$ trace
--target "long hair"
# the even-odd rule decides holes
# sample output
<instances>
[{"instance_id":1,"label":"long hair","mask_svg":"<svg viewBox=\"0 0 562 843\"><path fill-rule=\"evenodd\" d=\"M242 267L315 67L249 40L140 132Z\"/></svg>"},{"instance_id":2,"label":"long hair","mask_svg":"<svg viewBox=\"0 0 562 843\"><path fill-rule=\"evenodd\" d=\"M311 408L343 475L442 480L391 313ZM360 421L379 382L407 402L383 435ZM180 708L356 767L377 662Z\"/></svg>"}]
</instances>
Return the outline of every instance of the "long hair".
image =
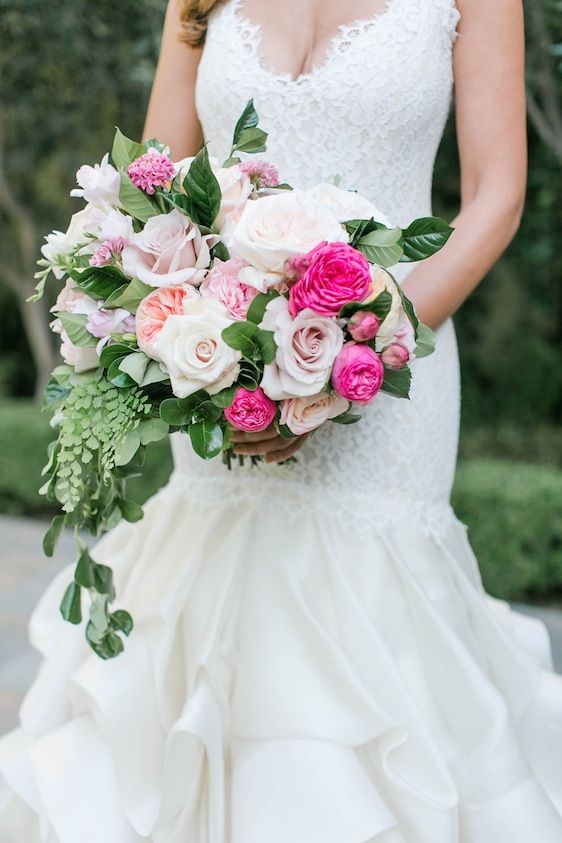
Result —
<instances>
[{"instance_id":1,"label":"long hair","mask_svg":"<svg viewBox=\"0 0 562 843\"><path fill-rule=\"evenodd\" d=\"M208 18L213 8L219 4L223 0L182 0L181 5L182 38L189 46L196 47L200 47L204 42L207 29Z\"/></svg>"}]
</instances>

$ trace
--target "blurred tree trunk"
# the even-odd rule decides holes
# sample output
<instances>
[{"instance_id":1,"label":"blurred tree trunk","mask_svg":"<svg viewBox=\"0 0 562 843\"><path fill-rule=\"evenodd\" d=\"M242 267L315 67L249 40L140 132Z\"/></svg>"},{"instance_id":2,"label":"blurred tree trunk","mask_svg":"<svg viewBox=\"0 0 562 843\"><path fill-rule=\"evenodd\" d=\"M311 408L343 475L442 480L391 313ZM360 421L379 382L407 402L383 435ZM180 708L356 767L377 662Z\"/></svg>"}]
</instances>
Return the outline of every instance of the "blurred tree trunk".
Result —
<instances>
[{"instance_id":1,"label":"blurred tree trunk","mask_svg":"<svg viewBox=\"0 0 562 843\"><path fill-rule=\"evenodd\" d=\"M532 123L543 142L548 145L562 166L562 103L559 93L559 85L556 62L552 51L553 45L549 30L549 8L547 0L527 0L526 7L529 24L531 62L534 70L533 83L528 90L528 114Z\"/></svg>"},{"instance_id":2,"label":"blurred tree trunk","mask_svg":"<svg viewBox=\"0 0 562 843\"><path fill-rule=\"evenodd\" d=\"M57 361L48 324L47 307L42 300L32 306L25 301L34 291L34 274L36 267L38 240L35 224L29 211L16 197L6 176L4 157L4 109L0 103L0 210L4 215L13 234L14 258L12 266L4 266L0 271L6 282L16 295L18 301L26 335L36 371L35 394L37 398L41 396L52 371Z\"/></svg>"}]
</instances>

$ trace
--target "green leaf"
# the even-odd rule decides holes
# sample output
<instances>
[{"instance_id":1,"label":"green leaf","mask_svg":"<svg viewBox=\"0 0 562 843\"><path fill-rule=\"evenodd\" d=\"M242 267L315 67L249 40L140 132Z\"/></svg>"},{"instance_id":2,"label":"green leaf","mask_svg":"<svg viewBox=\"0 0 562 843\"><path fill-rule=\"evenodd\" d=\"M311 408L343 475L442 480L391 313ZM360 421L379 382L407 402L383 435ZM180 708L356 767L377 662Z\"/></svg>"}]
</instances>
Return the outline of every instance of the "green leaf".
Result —
<instances>
[{"instance_id":1,"label":"green leaf","mask_svg":"<svg viewBox=\"0 0 562 843\"><path fill-rule=\"evenodd\" d=\"M331 419L331 421L342 425L353 424L357 422L362 418L360 414L356 414L348 412L345 412Z\"/></svg>"},{"instance_id":2,"label":"green leaf","mask_svg":"<svg viewBox=\"0 0 562 843\"><path fill-rule=\"evenodd\" d=\"M95 347L99 340L95 337L85 328L89 317L85 314L61 312L55 314L60 320L70 340L74 345L82 347Z\"/></svg>"},{"instance_id":3,"label":"green leaf","mask_svg":"<svg viewBox=\"0 0 562 843\"><path fill-rule=\"evenodd\" d=\"M100 564L94 564L93 569L93 587L99 594L108 596L109 600L114 599L115 593L113 582L113 570L108 566Z\"/></svg>"},{"instance_id":4,"label":"green leaf","mask_svg":"<svg viewBox=\"0 0 562 843\"><path fill-rule=\"evenodd\" d=\"M418 324L417 335L417 343L414 354L417 360L430 355L435 349L435 334L428 326L421 322Z\"/></svg>"},{"instance_id":5,"label":"green leaf","mask_svg":"<svg viewBox=\"0 0 562 843\"><path fill-rule=\"evenodd\" d=\"M355 248L364 254L368 261L383 267L389 267L399 262L403 254L403 248L401 244L402 238L402 232L400 228L391 229L379 228L361 236L355 244Z\"/></svg>"},{"instance_id":6,"label":"green leaf","mask_svg":"<svg viewBox=\"0 0 562 843\"><path fill-rule=\"evenodd\" d=\"M117 358L112 361L107 370L107 378L111 383L120 388L132 386L136 383L130 376L120 369L121 364L125 358Z\"/></svg>"},{"instance_id":7,"label":"green leaf","mask_svg":"<svg viewBox=\"0 0 562 843\"><path fill-rule=\"evenodd\" d=\"M168 376L163 370L160 364L156 360L151 360L147 368L141 384L144 387L167 380Z\"/></svg>"},{"instance_id":8,"label":"green leaf","mask_svg":"<svg viewBox=\"0 0 562 843\"><path fill-rule=\"evenodd\" d=\"M142 506L136 502L125 498L118 499L118 506L124 519L129 522L136 522L142 519L144 514Z\"/></svg>"},{"instance_id":9,"label":"green leaf","mask_svg":"<svg viewBox=\"0 0 562 843\"><path fill-rule=\"evenodd\" d=\"M76 625L80 623L82 619L81 600L81 587L75 582L73 582L67 587L60 605L60 611L64 620Z\"/></svg>"},{"instance_id":10,"label":"green leaf","mask_svg":"<svg viewBox=\"0 0 562 843\"><path fill-rule=\"evenodd\" d=\"M294 439L296 435L291 430L286 424L278 424L277 427L279 433L284 439L289 440Z\"/></svg>"},{"instance_id":11,"label":"green leaf","mask_svg":"<svg viewBox=\"0 0 562 843\"><path fill-rule=\"evenodd\" d=\"M142 384L150 360L144 352L138 351L130 354L120 360L118 365L120 371L126 373L136 384Z\"/></svg>"},{"instance_id":12,"label":"green leaf","mask_svg":"<svg viewBox=\"0 0 562 843\"><path fill-rule=\"evenodd\" d=\"M254 153L266 151L266 143L268 134L260 128L247 128L242 131L236 144L232 151Z\"/></svg>"},{"instance_id":13,"label":"green leaf","mask_svg":"<svg viewBox=\"0 0 562 843\"><path fill-rule=\"evenodd\" d=\"M215 457L221 452L223 443L223 433L219 424L209 421L201 421L195 423L190 426L189 431L192 445L196 453L204 459L209 459Z\"/></svg>"},{"instance_id":14,"label":"green leaf","mask_svg":"<svg viewBox=\"0 0 562 843\"><path fill-rule=\"evenodd\" d=\"M151 417L141 420L138 429L141 445L145 446L152 442L159 441L169 434L169 425L160 418Z\"/></svg>"},{"instance_id":15,"label":"green leaf","mask_svg":"<svg viewBox=\"0 0 562 843\"><path fill-rule=\"evenodd\" d=\"M240 373L238 379L239 384L250 391L254 391L259 386L261 379L261 368L252 360L242 360L240 366Z\"/></svg>"},{"instance_id":16,"label":"green leaf","mask_svg":"<svg viewBox=\"0 0 562 843\"><path fill-rule=\"evenodd\" d=\"M397 370L393 370L385 366L385 372L383 384L381 390L394 397L405 398L409 398L409 393L411 381L411 372L407 366Z\"/></svg>"},{"instance_id":17,"label":"green leaf","mask_svg":"<svg viewBox=\"0 0 562 843\"><path fill-rule=\"evenodd\" d=\"M115 455L115 465L120 466L128 464L132 459L134 457L140 446L140 436L137 429L132 429L127 434L117 449Z\"/></svg>"},{"instance_id":18,"label":"green leaf","mask_svg":"<svg viewBox=\"0 0 562 843\"><path fill-rule=\"evenodd\" d=\"M246 319L250 322L259 325L263 319L266 308L269 303L280 295L278 291L274 290L271 290L267 292L258 294L252 301L248 309Z\"/></svg>"},{"instance_id":19,"label":"green leaf","mask_svg":"<svg viewBox=\"0 0 562 843\"><path fill-rule=\"evenodd\" d=\"M100 356L100 363L104 368L108 368L115 360L120 360L130 354L134 353L133 349L126 345L121 343L114 343L116 344L106 345L103 349Z\"/></svg>"},{"instance_id":20,"label":"green leaf","mask_svg":"<svg viewBox=\"0 0 562 843\"><path fill-rule=\"evenodd\" d=\"M404 262L420 261L436 253L446 244L454 229L443 220L437 217L426 217L415 220L403 232L403 245L404 253L400 260Z\"/></svg>"},{"instance_id":21,"label":"green leaf","mask_svg":"<svg viewBox=\"0 0 562 843\"><path fill-rule=\"evenodd\" d=\"M181 399L173 398L165 399L160 405L160 416L161 420L171 426L180 427L191 424L196 403L190 397L187 399Z\"/></svg>"},{"instance_id":22,"label":"green leaf","mask_svg":"<svg viewBox=\"0 0 562 843\"><path fill-rule=\"evenodd\" d=\"M81 271L72 271L70 274L76 285L84 292L91 297L97 300L106 300L118 289L129 282L122 272L115 267L110 266L104 267L95 267L91 266Z\"/></svg>"},{"instance_id":23,"label":"green leaf","mask_svg":"<svg viewBox=\"0 0 562 843\"><path fill-rule=\"evenodd\" d=\"M236 394L240 385L236 384L219 392L211 396L210 397L212 402L218 407L223 409L231 406L234 400Z\"/></svg>"},{"instance_id":24,"label":"green leaf","mask_svg":"<svg viewBox=\"0 0 562 843\"><path fill-rule=\"evenodd\" d=\"M348 220L343 223L350 236L349 245L355 247L357 242L362 236L374 231L381 230L388 230L386 226L377 222L372 217L368 219L354 219Z\"/></svg>"},{"instance_id":25,"label":"green leaf","mask_svg":"<svg viewBox=\"0 0 562 843\"><path fill-rule=\"evenodd\" d=\"M101 638L97 638L93 624L89 623L86 629L86 637L92 649L98 656L104 660L108 660L117 657L123 651L124 647L123 641L115 631L110 629Z\"/></svg>"},{"instance_id":26,"label":"green leaf","mask_svg":"<svg viewBox=\"0 0 562 843\"><path fill-rule=\"evenodd\" d=\"M43 409L50 409L52 410L62 403L66 397L70 394L71 390L70 386L66 384L61 384L53 375L48 382L43 395Z\"/></svg>"},{"instance_id":27,"label":"green leaf","mask_svg":"<svg viewBox=\"0 0 562 843\"><path fill-rule=\"evenodd\" d=\"M124 211L134 218L141 222L145 222L152 217L158 215L159 211L155 204L153 204L145 193L134 185L129 176L124 172L120 172L121 183L119 197L120 202Z\"/></svg>"},{"instance_id":28,"label":"green leaf","mask_svg":"<svg viewBox=\"0 0 562 843\"><path fill-rule=\"evenodd\" d=\"M241 351L244 357L252 357L256 347L256 336L258 329L254 323L250 322L237 322L222 330L222 337L226 344L232 348Z\"/></svg>"},{"instance_id":29,"label":"green leaf","mask_svg":"<svg viewBox=\"0 0 562 843\"><path fill-rule=\"evenodd\" d=\"M277 351L277 346L274 337L274 332L258 329L255 336L255 339L260 349L263 362L267 365L272 363L275 359Z\"/></svg>"},{"instance_id":30,"label":"green leaf","mask_svg":"<svg viewBox=\"0 0 562 843\"><path fill-rule=\"evenodd\" d=\"M392 303L392 296L389 291L383 290L376 298L368 302L349 302L342 307L339 315L345 318L349 318L355 313L360 310L374 313L383 321L390 311Z\"/></svg>"},{"instance_id":31,"label":"green leaf","mask_svg":"<svg viewBox=\"0 0 562 843\"><path fill-rule=\"evenodd\" d=\"M194 159L184 180L183 185L188 196L197 222L212 228L219 211L221 200L221 192L219 184L212 170L206 145L204 146Z\"/></svg>"},{"instance_id":32,"label":"green leaf","mask_svg":"<svg viewBox=\"0 0 562 843\"><path fill-rule=\"evenodd\" d=\"M52 518L51 524L44 536L42 545L45 555L49 557L53 556L56 544L65 525L66 515L57 515Z\"/></svg>"},{"instance_id":33,"label":"green leaf","mask_svg":"<svg viewBox=\"0 0 562 843\"><path fill-rule=\"evenodd\" d=\"M117 128L114 139L111 152L111 159L115 167L120 168L125 168L131 163L146 152L145 146L128 138Z\"/></svg>"},{"instance_id":34,"label":"green leaf","mask_svg":"<svg viewBox=\"0 0 562 843\"><path fill-rule=\"evenodd\" d=\"M121 307L132 313L135 313L141 301L150 293L155 289L136 278L132 280L121 294L111 300L111 305L115 307Z\"/></svg>"},{"instance_id":35,"label":"green leaf","mask_svg":"<svg viewBox=\"0 0 562 843\"><path fill-rule=\"evenodd\" d=\"M230 255L229 251L224 242L220 241L213 246L211 250L212 258L218 258L219 260L226 261L229 259Z\"/></svg>"},{"instance_id":36,"label":"green leaf","mask_svg":"<svg viewBox=\"0 0 562 843\"><path fill-rule=\"evenodd\" d=\"M76 583L83 587L88 588L93 587L95 579L95 566L96 564L89 553L88 549L84 549L81 554L76 567L74 577Z\"/></svg>"},{"instance_id":37,"label":"green leaf","mask_svg":"<svg viewBox=\"0 0 562 843\"><path fill-rule=\"evenodd\" d=\"M257 127L259 120L258 114L254 106L253 97L247 103L235 126L233 136L233 147L234 149L243 131L247 129Z\"/></svg>"},{"instance_id":38,"label":"green leaf","mask_svg":"<svg viewBox=\"0 0 562 843\"><path fill-rule=\"evenodd\" d=\"M413 304L403 291L399 284L395 282L401 299L402 306L407 316L413 327L416 340L417 340L419 327L419 321Z\"/></svg>"},{"instance_id":39,"label":"green leaf","mask_svg":"<svg viewBox=\"0 0 562 843\"><path fill-rule=\"evenodd\" d=\"M130 634L133 629L133 620L129 612L122 610L117 610L110 615L110 625L114 630L122 632L127 636Z\"/></svg>"}]
</instances>

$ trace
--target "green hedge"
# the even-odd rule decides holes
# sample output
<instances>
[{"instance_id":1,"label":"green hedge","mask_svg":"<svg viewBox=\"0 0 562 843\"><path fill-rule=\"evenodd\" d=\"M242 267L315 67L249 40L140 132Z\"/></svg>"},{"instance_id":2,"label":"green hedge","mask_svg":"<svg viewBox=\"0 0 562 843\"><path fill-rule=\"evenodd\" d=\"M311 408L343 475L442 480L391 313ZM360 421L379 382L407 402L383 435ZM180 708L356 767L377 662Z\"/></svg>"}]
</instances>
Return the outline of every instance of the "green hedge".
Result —
<instances>
[{"instance_id":1,"label":"green hedge","mask_svg":"<svg viewBox=\"0 0 562 843\"><path fill-rule=\"evenodd\" d=\"M460 462L452 501L460 519L469 525L469 535L479 561L486 587L493 595L514 600L549 600L562 597L562 471L555 467L522 462L513 459L516 454L526 455L525 442L531 441L527 435L510 430L497 451L512 458L488 459L473 456ZM6 402L0 409L0 512L21 515L50 515L44 499L37 492L48 443L52 437L47 415L39 413L33 404L26 402ZM171 468L171 457L168 443L158 443L148 448L144 476L130 482L131 496L142 503L167 481ZM493 441L502 442L499 432L480 430L473 440L465 440L465 453L479 454L475 442L488 449ZM558 432L550 431L551 444L557 440ZM540 446L537 441L531 451L538 456ZM546 447L540 452L544 458L547 454Z\"/></svg>"}]
</instances>

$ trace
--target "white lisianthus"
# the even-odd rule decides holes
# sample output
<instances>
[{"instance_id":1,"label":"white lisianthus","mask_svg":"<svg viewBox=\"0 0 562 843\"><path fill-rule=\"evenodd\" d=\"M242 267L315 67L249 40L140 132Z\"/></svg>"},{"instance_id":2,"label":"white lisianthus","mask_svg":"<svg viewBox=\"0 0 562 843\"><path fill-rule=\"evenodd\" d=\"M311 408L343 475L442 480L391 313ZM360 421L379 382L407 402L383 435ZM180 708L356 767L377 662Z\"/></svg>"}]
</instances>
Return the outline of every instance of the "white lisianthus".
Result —
<instances>
[{"instance_id":1,"label":"white lisianthus","mask_svg":"<svg viewBox=\"0 0 562 843\"><path fill-rule=\"evenodd\" d=\"M261 386L268 397L274 400L279 400L299 396L309 396L320 392L328 380L333 363L343 345L343 333L334 318L320 315L309 309L303 309L294 319L290 314L287 300L283 297L277 297L268 304L261 325L263 329L273 331L277 350L274 362L265 367Z\"/></svg>"},{"instance_id":2,"label":"white lisianthus","mask_svg":"<svg viewBox=\"0 0 562 843\"><path fill-rule=\"evenodd\" d=\"M68 266L71 254L87 254L93 252L92 241L85 235L93 230L105 216L103 212L91 205L87 205L86 207L72 216L67 231L63 232L56 230L47 235L45 244L41 248L42 255L52 266L55 277L62 278Z\"/></svg>"},{"instance_id":3,"label":"white lisianthus","mask_svg":"<svg viewBox=\"0 0 562 843\"><path fill-rule=\"evenodd\" d=\"M337 218L341 222L353 219L369 219L373 217L375 221L379 222L387 227L392 227L386 216L369 200L358 192L343 189L328 183L321 183L306 191L307 195L311 196L330 210Z\"/></svg>"},{"instance_id":4,"label":"white lisianthus","mask_svg":"<svg viewBox=\"0 0 562 843\"><path fill-rule=\"evenodd\" d=\"M183 299L184 313L169 316L155 338L150 348L149 355L163 364L170 377L173 393L179 398L184 398L201 389L205 389L211 395L233 384L239 374L241 353L227 345L222 338L222 331L234 322L225 307L215 300L196 296Z\"/></svg>"},{"instance_id":5,"label":"white lisianthus","mask_svg":"<svg viewBox=\"0 0 562 843\"><path fill-rule=\"evenodd\" d=\"M243 259L258 271L262 280L268 274L278 274L277 284L285 272L285 261L297 254L306 253L323 241L338 242L348 242L347 234L331 211L305 192L294 190L263 197L257 201L247 202L236 227L229 234L226 244L232 256ZM259 282L256 275L253 280L245 277L243 281L257 287ZM274 286L269 279L262 287Z\"/></svg>"},{"instance_id":6,"label":"white lisianthus","mask_svg":"<svg viewBox=\"0 0 562 843\"><path fill-rule=\"evenodd\" d=\"M102 242L121 237L128 241L132 241L134 233L133 222L131 217L114 208L110 208L105 215L100 217L99 221L96 226L92 231L96 236L98 241Z\"/></svg>"},{"instance_id":7,"label":"white lisianthus","mask_svg":"<svg viewBox=\"0 0 562 843\"><path fill-rule=\"evenodd\" d=\"M130 245L126 246L122 253L122 260L125 273L153 287L163 287L188 283L198 285L206 275L211 260L210 249L218 240L218 236L213 234L202 235L198 227L185 215L175 209L168 213L152 217L146 223L143 230L132 236Z\"/></svg>"},{"instance_id":8,"label":"white lisianthus","mask_svg":"<svg viewBox=\"0 0 562 843\"><path fill-rule=\"evenodd\" d=\"M119 207L120 174L109 162L109 154L106 154L100 163L93 166L87 165L81 166L76 174L76 180L80 187L72 190L70 196L82 198L87 202L100 208L113 207Z\"/></svg>"}]
</instances>

